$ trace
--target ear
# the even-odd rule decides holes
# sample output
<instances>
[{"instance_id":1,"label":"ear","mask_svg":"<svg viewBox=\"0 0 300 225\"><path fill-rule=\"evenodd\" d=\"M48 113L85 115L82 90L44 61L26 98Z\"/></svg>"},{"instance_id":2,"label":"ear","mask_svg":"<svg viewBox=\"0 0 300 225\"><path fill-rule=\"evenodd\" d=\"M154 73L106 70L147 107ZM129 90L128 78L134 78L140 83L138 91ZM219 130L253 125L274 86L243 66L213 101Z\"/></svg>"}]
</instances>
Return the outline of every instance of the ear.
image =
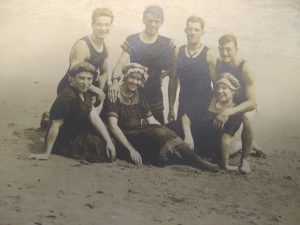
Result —
<instances>
[{"instance_id":1,"label":"ear","mask_svg":"<svg viewBox=\"0 0 300 225\"><path fill-rule=\"evenodd\" d=\"M68 79L71 86L75 85L74 84L74 78L70 76L69 75L69 79Z\"/></svg>"}]
</instances>

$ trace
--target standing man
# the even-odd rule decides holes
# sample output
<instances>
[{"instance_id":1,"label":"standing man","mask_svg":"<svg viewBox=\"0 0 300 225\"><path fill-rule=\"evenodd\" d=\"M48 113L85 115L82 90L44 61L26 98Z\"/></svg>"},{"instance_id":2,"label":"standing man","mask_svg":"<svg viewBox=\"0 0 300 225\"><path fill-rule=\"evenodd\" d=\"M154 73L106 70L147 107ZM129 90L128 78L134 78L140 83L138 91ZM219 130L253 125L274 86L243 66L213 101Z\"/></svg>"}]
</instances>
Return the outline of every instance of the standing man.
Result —
<instances>
[{"instance_id":1,"label":"standing man","mask_svg":"<svg viewBox=\"0 0 300 225\"><path fill-rule=\"evenodd\" d=\"M249 69L248 63L243 59L237 56L237 52L238 48L237 44L237 40L235 36L230 34L227 34L220 37L219 41L219 49L220 59L217 60L217 74L230 73L240 82L241 86L240 91L236 100L237 104L236 106L225 109L217 116L214 122L215 126L219 127L223 127L226 122L230 116L235 115L239 113L244 113L242 118L243 128L241 136L242 142L242 157L241 162L240 171L244 173L250 173L251 171L250 165L248 161L249 153L252 148L253 136L253 131L252 124L250 118L250 113L245 113L256 109L255 88L255 80L254 76Z\"/></svg>"},{"instance_id":2,"label":"standing man","mask_svg":"<svg viewBox=\"0 0 300 225\"><path fill-rule=\"evenodd\" d=\"M108 50L105 44L104 39L107 37L111 30L114 18L114 16L111 10L107 8L98 8L93 11L91 24L92 28L92 33L88 36L86 36L78 40L74 45L71 50L69 60L69 68L66 74L62 79L59 84L57 88L57 92L58 94L63 91L65 87L69 86L69 79L68 74L70 69L75 65L81 62L87 62L93 65L97 69L98 73L97 75L93 77L93 83L89 89L92 92L97 96L103 101L105 97L104 90L107 84L107 64Z\"/></svg>"},{"instance_id":3,"label":"standing man","mask_svg":"<svg viewBox=\"0 0 300 225\"><path fill-rule=\"evenodd\" d=\"M138 63L148 68L149 77L147 81L141 89L142 94L146 97L149 102L151 110L154 116L160 123L164 124L163 107L163 97L161 88L162 80L162 76L167 75L169 76L168 98L169 98L169 110L168 119L169 121L174 120L174 104L176 96L177 86L177 79L175 76L175 60L176 54L175 50L176 48L172 40L166 37L159 35L158 32L163 22L164 18L163 8L153 5L146 8L143 13L143 21L145 28L142 32L128 36L121 47L123 50L117 64L112 73L112 85L109 90L109 100L112 102L116 102L119 94L119 81L121 77L123 67L129 63Z\"/></svg>"},{"instance_id":4,"label":"standing man","mask_svg":"<svg viewBox=\"0 0 300 225\"><path fill-rule=\"evenodd\" d=\"M186 144L193 149L199 149L200 144L197 137L205 132L200 129L203 117L203 116L207 111L211 100L213 96L212 84L216 79L216 73L215 69L216 65L216 59L212 52L201 42L201 38L204 33L204 28L205 24L202 18L197 16L189 16L186 22L185 32L187 37L187 45L180 46L177 61L177 73L180 83L179 103L178 114L178 124L182 124L183 137ZM189 127L192 129L185 129Z\"/></svg>"}]
</instances>

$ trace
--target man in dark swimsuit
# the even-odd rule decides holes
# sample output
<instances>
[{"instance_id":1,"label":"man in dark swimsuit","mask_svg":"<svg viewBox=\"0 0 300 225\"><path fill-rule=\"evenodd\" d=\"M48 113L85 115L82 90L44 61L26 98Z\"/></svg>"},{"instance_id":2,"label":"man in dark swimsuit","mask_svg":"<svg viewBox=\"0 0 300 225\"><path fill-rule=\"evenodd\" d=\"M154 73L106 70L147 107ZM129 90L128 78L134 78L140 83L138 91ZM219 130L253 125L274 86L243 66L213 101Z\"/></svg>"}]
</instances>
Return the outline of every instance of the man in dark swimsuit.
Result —
<instances>
[{"instance_id":1,"label":"man in dark swimsuit","mask_svg":"<svg viewBox=\"0 0 300 225\"><path fill-rule=\"evenodd\" d=\"M154 116L160 123L164 124L163 107L163 98L161 86L162 77L169 75L169 88L168 92L169 102L169 109L168 120L170 121L174 120L174 105L177 88L177 79L175 76L175 59L176 55L175 50L175 46L172 40L158 34L159 28L161 27L164 17L163 10L158 6L153 5L146 8L143 14L143 21L145 25L145 30L140 33L130 35L121 46L123 50L116 66L113 71L112 78L112 85L109 90L108 94L111 102L115 102L117 100L119 93L119 79L121 76L123 67L129 63L138 63L148 68L149 79L141 89L142 92L149 102L151 110Z\"/></svg>"},{"instance_id":2,"label":"man in dark swimsuit","mask_svg":"<svg viewBox=\"0 0 300 225\"><path fill-rule=\"evenodd\" d=\"M70 53L69 62L69 68L67 73L62 79L57 87L57 91L58 95L65 87L69 85L69 81L68 74L69 70L75 65L81 62L88 62L94 66L95 66L98 71L98 75L94 76L93 83L89 90L94 93L98 95L101 100L105 99L104 89L107 83L107 64L108 50L104 42L104 40L110 32L114 18L111 10L107 8L98 8L93 11L91 24L92 28L92 34L88 36L82 38L77 41L72 48Z\"/></svg>"},{"instance_id":3,"label":"man in dark swimsuit","mask_svg":"<svg viewBox=\"0 0 300 225\"><path fill-rule=\"evenodd\" d=\"M243 125L242 136L241 134L242 144L242 158L241 162L240 171L244 173L250 173L251 169L248 160L250 152L252 148L253 138L253 130L250 117L248 112L252 111L256 109L255 86L255 79L253 74L250 70L247 61L237 56L237 51L238 49L237 44L237 40L235 36L230 34L226 34L219 38L219 48L220 58L217 62L217 74L230 73L240 82L241 86L239 94L237 100L236 98L237 105L233 107L228 108L219 113L215 120L215 125L221 127L225 124L229 117L241 113L243 113L242 121Z\"/></svg>"},{"instance_id":4,"label":"man in dark swimsuit","mask_svg":"<svg viewBox=\"0 0 300 225\"><path fill-rule=\"evenodd\" d=\"M215 57L209 49L201 42L201 38L204 33L204 22L202 18L195 16L190 16L186 22L185 32L187 36L187 45L180 46L177 61L177 67L176 72L180 82L179 104L178 113L178 126L182 126L183 130L179 129L179 135L183 136L184 140L189 147L197 149L199 146L195 146L192 136L196 137L201 125L203 114L206 114L210 102L213 95L212 86L211 84L216 80L216 74L215 69L216 61ZM192 128L189 130L183 129L188 126Z\"/></svg>"}]
</instances>

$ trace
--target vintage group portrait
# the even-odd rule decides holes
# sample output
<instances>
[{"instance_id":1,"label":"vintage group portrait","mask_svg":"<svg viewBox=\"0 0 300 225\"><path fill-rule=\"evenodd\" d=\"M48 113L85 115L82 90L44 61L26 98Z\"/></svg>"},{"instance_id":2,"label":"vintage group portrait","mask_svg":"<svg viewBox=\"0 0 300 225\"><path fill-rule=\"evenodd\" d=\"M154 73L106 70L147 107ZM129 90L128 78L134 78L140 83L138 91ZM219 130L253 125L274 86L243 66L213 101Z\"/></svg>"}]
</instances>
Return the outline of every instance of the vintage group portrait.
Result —
<instances>
[{"instance_id":1,"label":"vintage group portrait","mask_svg":"<svg viewBox=\"0 0 300 225\"><path fill-rule=\"evenodd\" d=\"M87 0L73 2L68 0L24 1L10 0L0 3L1 32L0 83L1 96L0 145L1 160L0 167L0 225L57 225L61 224L82 225L124 225L147 224L180 225L261 225L295 225L300 223L299 173L300 167L299 138L300 124L298 117L299 104L300 6L299 0L231 0L227 1L217 0L198 1L194 0L129 1Z\"/></svg>"}]
</instances>

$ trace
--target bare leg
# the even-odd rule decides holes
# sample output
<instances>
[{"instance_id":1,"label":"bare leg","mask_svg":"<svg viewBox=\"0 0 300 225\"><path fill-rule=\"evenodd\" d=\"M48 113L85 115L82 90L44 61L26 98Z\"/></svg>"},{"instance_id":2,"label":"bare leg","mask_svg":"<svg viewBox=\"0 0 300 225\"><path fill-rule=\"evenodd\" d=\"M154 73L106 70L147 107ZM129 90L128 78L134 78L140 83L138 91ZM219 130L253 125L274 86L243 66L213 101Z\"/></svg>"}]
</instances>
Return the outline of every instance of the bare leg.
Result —
<instances>
[{"instance_id":1,"label":"bare leg","mask_svg":"<svg viewBox=\"0 0 300 225\"><path fill-rule=\"evenodd\" d=\"M229 156L232 146L232 136L229 136L231 135L225 133L225 134L222 135L221 143L222 161L222 166L225 170L232 171L238 171L238 167L237 166L233 166L229 165Z\"/></svg>"},{"instance_id":2,"label":"bare leg","mask_svg":"<svg viewBox=\"0 0 300 225\"><path fill-rule=\"evenodd\" d=\"M251 170L250 165L248 161L249 155L252 148L253 137L253 133L251 121L247 116L247 114L244 114L243 119L243 128L241 136L242 142L242 154L240 170L243 173L251 173Z\"/></svg>"}]
</instances>

